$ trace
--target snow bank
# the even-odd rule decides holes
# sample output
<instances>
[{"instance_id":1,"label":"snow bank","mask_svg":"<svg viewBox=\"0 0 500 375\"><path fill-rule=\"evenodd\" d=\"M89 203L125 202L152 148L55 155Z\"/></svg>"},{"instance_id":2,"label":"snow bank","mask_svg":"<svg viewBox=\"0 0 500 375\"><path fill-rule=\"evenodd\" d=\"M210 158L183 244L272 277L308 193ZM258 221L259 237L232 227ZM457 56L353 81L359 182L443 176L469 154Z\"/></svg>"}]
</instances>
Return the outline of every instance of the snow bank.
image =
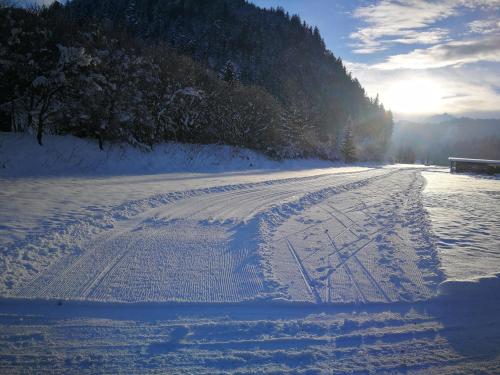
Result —
<instances>
[{"instance_id":1,"label":"snow bank","mask_svg":"<svg viewBox=\"0 0 500 375\"><path fill-rule=\"evenodd\" d=\"M333 163L314 159L277 161L251 150L229 146L168 143L156 146L153 152L145 152L127 145L106 145L104 151L99 151L97 144L93 141L69 136L46 136L42 147L38 146L34 137L30 134L8 133L0 133L0 176L18 177L26 176L111 175L128 175L179 172L198 172L203 173L242 170L299 169L332 167Z\"/></svg>"}]
</instances>

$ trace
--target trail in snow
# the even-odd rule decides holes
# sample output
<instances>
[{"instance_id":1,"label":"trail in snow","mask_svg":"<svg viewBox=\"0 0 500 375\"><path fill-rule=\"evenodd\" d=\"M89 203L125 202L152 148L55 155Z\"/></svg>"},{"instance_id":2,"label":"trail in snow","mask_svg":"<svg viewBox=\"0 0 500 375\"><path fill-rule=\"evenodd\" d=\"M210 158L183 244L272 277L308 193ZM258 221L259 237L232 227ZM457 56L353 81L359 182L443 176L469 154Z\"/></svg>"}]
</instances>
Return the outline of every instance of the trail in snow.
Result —
<instances>
[{"instance_id":1,"label":"trail in snow","mask_svg":"<svg viewBox=\"0 0 500 375\"><path fill-rule=\"evenodd\" d=\"M60 164L56 161L61 152L48 148L27 150L34 160L14 177L16 156L9 156L1 176L0 209L0 373L173 373L177 374L288 373L325 374L329 373L492 374L500 372L499 278L495 277L498 266L498 180L466 176L451 176L442 169L404 166L247 171L241 169L259 158L231 160L235 173L187 173L139 174L150 156L141 156L131 176L94 176L91 171L96 168L103 173L117 161L114 149L108 152L112 164L98 167L106 158L84 163L85 156L94 154L78 143L80 148ZM198 149L192 155L189 168L206 167L203 154L221 152L216 148ZM62 178L32 175L39 163L63 174ZM88 167L82 176L67 177L76 159ZM219 163L211 172L224 171L224 162ZM264 165L276 167L275 162L259 160ZM133 161L123 150L125 164ZM157 160L150 171L157 167L165 163ZM58 146L68 146L62 138Z\"/></svg>"},{"instance_id":2,"label":"trail in snow","mask_svg":"<svg viewBox=\"0 0 500 375\"><path fill-rule=\"evenodd\" d=\"M282 285L291 299L297 300L338 303L412 301L431 298L441 277L436 271L438 264L431 241L428 222L420 202L420 193L424 182L417 170L402 170L385 175L368 183L341 191L325 199L293 209L290 213L278 215L276 213L267 219L273 224L268 226L268 239L264 246L270 258L272 276ZM306 284L300 282L300 273Z\"/></svg>"},{"instance_id":3,"label":"trail in snow","mask_svg":"<svg viewBox=\"0 0 500 375\"><path fill-rule=\"evenodd\" d=\"M135 202L126 203L114 212L98 235L88 234L73 242L66 236L62 236L66 247L77 246L79 251L71 252L36 272L35 277L23 281L18 277L16 287L7 290L7 295L29 298L77 299L126 302L163 301L204 302L234 302L261 298L330 303L414 301L432 296L436 289L438 276L432 247L429 242L425 218L418 198L423 185L418 170L372 169L367 171L313 176L218 187L159 195L140 204ZM385 199L373 195L373 191L384 191ZM74 228L87 227L87 223L76 223ZM14 273L16 263L12 261L10 269Z\"/></svg>"},{"instance_id":4,"label":"trail in snow","mask_svg":"<svg viewBox=\"0 0 500 375\"><path fill-rule=\"evenodd\" d=\"M276 199L291 197L317 183L319 187L324 176L343 175L337 172L327 174L323 171L319 173L302 177L280 178L266 181L262 176L250 176L250 180L255 179L261 182L246 182L229 185L218 185L214 183L228 180L214 178L208 182L208 187L201 187L193 190L173 191L169 175L163 175L166 192L162 193L148 190L148 185L142 187L141 196L146 198L135 200L127 200L119 205L111 206L105 204L98 206L99 195L93 197L94 203L90 208L65 211L65 207L60 205L57 209L62 217L46 218L53 221L47 230L34 230L32 235L29 228L24 228L25 236L4 247L1 267L3 271L0 276L6 289L13 289L16 284L32 277L55 262L62 256L80 254L84 248L92 247L88 240L105 231L125 227L125 231L135 224L137 220L149 220L156 215L154 208L159 207L160 212L162 208L168 206L167 211L176 210L180 214L174 217L185 219L195 214L201 207L205 207L205 216L198 215L196 219L205 221L234 219L241 220L239 213L250 215L252 210L262 205L261 200L264 193L267 204L274 204ZM235 199L239 194L248 195L247 205L238 205L239 210L228 204L228 199ZM24 198L14 193L7 204L15 205L19 210ZM79 199L80 191L76 190L72 195L66 194L73 200ZM24 215L6 212L9 217L13 216L22 220ZM115 185L107 185L107 194L111 195ZM42 179L41 190L50 189ZM6 230L8 232L10 223L6 216L5 221ZM124 190L128 183L121 180L120 185ZM24 185L23 179L11 188ZM138 215L148 210L145 217ZM193 186L198 186L200 182L196 180ZM277 192L273 191L277 186L281 186ZM22 209L27 217L31 214ZM236 181L234 176L228 181ZM354 176L362 172L353 172ZM198 198L206 201L198 202ZM210 198L202 197L209 194ZM130 188L135 187L135 181ZM175 202L175 207L169 204ZM236 216L230 213L236 211ZM214 219L214 214L220 214ZM255 191L254 188L264 189ZM159 187L163 185L157 181ZM215 205L211 211L209 207ZM39 200L44 198L38 195ZM296 193L294 187L299 189Z\"/></svg>"}]
</instances>

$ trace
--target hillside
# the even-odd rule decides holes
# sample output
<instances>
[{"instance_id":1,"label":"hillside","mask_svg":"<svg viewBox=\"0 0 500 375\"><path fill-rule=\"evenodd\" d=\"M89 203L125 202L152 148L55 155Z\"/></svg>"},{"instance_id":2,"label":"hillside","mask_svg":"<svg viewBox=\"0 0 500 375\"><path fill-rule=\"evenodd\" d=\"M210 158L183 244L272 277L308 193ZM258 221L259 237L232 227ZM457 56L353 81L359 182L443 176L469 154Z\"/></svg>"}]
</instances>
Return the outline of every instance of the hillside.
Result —
<instances>
[{"instance_id":1,"label":"hillside","mask_svg":"<svg viewBox=\"0 0 500 375\"><path fill-rule=\"evenodd\" d=\"M98 139L99 143L119 140L148 148L165 141L220 143L257 149L275 157L317 156L337 160L347 124L352 128L359 159L379 159L384 155L392 129L392 115L375 99L369 98L357 80L348 73L341 60L326 49L318 30L308 26L296 16L291 17L280 10L262 10L244 1L211 0L202 2L172 1L75 0L65 7L58 4L36 12L16 9L1 9L3 43L6 47L0 107L3 111L2 130L35 130L41 143L42 134L70 134ZM37 27L42 33L33 33Z\"/></svg>"},{"instance_id":2,"label":"hillside","mask_svg":"<svg viewBox=\"0 0 500 375\"><path fill-rule=\"evenodd\" d=\"M309 27L297 15L291 16L280 9L266 11L244 1L212 0L207 1L111 0L100 1L92 0L76 0L71 3L72 14L76 16L92 17L111 20L116 28L125 28L135 35L152 40L166 40L177 50L188 54L217 72L222 71L228 62L233 63L242 82L261 86L287 106L302 112L326 134L343 128L350 115L360 128L372 126L374 130L385 131L383 124L374 124L374 120L385 121L376 117L386 115L380 106L368 98L358 81L347 72L342 60L327 50L318 29Z\"/></svg>"}]
</instances>

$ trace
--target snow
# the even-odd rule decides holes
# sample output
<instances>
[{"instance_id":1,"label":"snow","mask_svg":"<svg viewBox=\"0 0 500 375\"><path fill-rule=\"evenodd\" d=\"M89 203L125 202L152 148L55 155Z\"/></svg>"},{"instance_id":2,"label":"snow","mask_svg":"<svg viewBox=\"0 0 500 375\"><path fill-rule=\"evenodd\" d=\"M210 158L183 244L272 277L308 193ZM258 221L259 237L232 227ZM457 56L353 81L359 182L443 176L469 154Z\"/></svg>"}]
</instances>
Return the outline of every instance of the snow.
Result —
<instances>
[{"instance_id":1,"label":"snow","mask_svg":"<svg viewBox=\"0 0 500 375\"><path fill-rule=\"evenodd\" d=\"M434 293L433 289L440 277L435 271L436 261L429 237L429 228L422 208L419 204L419 195L424 182L416 170L382 170L372 174L364 173L363 180L343 186L344 191L336 191L327 199L318 199L312 204L305 203L306 209L295 209L273 232L268 251L271 255L273 271L283 283L294 285L288 289L293 298L319 302L353 303L411 301L430 298ZM301 284L300 275L304 280Z\"/></svg>"},{"instance_id":2,"label":"snow","mask_svg":"<svg viewBox=\"0 0 500 375\"><path fill-rule=\"evenodd\" d=\"M46 136L42 150L37 146L34 137L28 134L0 133L0 176L11 177L52 177L85 176L89 177L106 176L124 176L179 172L202 173L209 173L237 171L282 170L307 170L331 167L333 163L317 160L287 160L282 162L270 159L250 150L227 146L205 145L186 145L173 143L156 146L153 152L146 152L126 146L106 145L104 152L96 152L97 143L70 136ZM360 170L357 166L351 170ZM315 173L308 170L308 174Z\"/></svg>"},{"instance_id":3,"label":"snow","mask_svg":"<svg viewBox=\"0 0 500 375\"><path fill-rule=\"evenodd\" d=\"M498 178L478 175L450 174L446 168L436 168L423 173L428 183L424 192L424 203L429 213L434 233L438 237L436 242L443 270L449 280L473 281L480 278L493 276L500 272L500 211L500 182Z\"/></svg>"},{"instance_id":4,"label":"snow","mask_svg":"<svg viewBox=\"0 0 500 375\"><path fill-rule=\"evenodd\" d=\"M496 373L500 372L499 277L499 179L448 173L447 169L421 166L346 166L315 160L275 161L247 150L228 147L168 144L146 153L127 147L112 146L101 153L95 143L69 137L48 137L41 148L30 135L0 134L0 252L0 372L109 373L373 373Z\"/></svg>"}]
</instances>

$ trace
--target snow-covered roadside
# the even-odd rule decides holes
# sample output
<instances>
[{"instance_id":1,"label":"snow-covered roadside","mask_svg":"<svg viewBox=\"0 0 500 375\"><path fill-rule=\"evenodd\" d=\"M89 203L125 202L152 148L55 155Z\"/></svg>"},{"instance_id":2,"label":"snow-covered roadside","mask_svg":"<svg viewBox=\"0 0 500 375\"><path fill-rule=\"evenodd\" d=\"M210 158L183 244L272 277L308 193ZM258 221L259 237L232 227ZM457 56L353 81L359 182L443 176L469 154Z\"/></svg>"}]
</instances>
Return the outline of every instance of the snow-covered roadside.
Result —
<instances>
[{"instance_id":1,"label":"snow-covered roadside","mask_svg":"<svg viewBox=\"0 0 500 375\"><path fill-rule=\"evenodd\" d=\"M367 171L367 167L331 168L319 168L334 164L316 160L275 161L250 151L221 146L205 146L170 144L159 147L152 153L143 153L130 147L123 149L115 146L102 154L92 142L70 137L46 137L45 147L39 147L30 135L2 133L0 139L0 159L5 168L0 170L2 188L0 192L0 245L2 249L2 276L12 272L12 277L20 279L24 276L35 275L44 267L64 255L78 251L78 240L113 227L117 220L132 216L148 208L187 196L268 185L277 183L284 186L289 182L341 173ZM19 266L12 268L12 261ZM202 170L208 173L191 172Z\"/></svg>"},{"instance_id":2,"label":"snow-covered roadside","mask_svg":"<svg viewBox=\"0 0 500 375\"><path fill-rule=\"evenodd\" d=\"M286 257L292 254L292 270L298 266L298 277L306 279L307 293L299 298L303 285L295 292L288 287L293 299L310 298L323 301L348 301L395 300L401 291L392 291L387 279L391 276L396 285L402 277L383 273L384 267L374 267L375 262L387 262L387 253L392 248L406 249L429 240L414 231L404 234L406 220L420 211L419 185L409 181L420 173L418 169L400 166L377 168L373 166L339 167L322 161L304 160L277 162L250 151L220 146L164 145L149 154L130 148L110 147L106 153L99 152L93 143L72 137L48 137L45 147L39 147L29 135L2 133L0 155L5 168L0 171L2 187L0 194L0 244L2 248L2 278L7 288L14 285L12 279L30 279L62 257L73 254L78 257L83 249L94 248L100 254L105 243L114 248L122 248L136 237L147 236L152 239L163 233L154 228L165 227L164 232L207 232L203 239L175 238L157 240L177 243L213 239L215 248L225 248L222 243L251 241L269 256L263 260L263 271L272 282L290 278L293 273L288 267ZM469 280L496 274L499 270L498 235L493 228L499 223L495 201L498 197L498 181L467 176L450 176L445 169L427 168L424 173L427 183L423 203L433 219L433 231L437 236L441 262L448 281ZM367 248L344 265L343 253L354 251L366 241ZM427 225L423 214L416 224L422 231ZM400 211L408 203L414 206L412 213ZM110 233L119 235L116 243L108 242ZM347 280L345 292L338 292L343 279ZM330 295L330 283L334 283L337 296ZM368 264L359 263L366 251ZM348 297L347 291L365 289ZM372 238L370 233L378 234L382 230L383 237ZM421 251L425 252L433 246L427 243ZM192 220L181 224L172 220ZM118 233L131 233L131 239ZM389 176L390 171L398 171L394 177ZM417 275L413 271L407 270L407 275ZM306 242L293 233L302 234ZM110 259L118 255L111 250ZM382 254L379 259L369 254ZM398 195L402 195L401 203L397 203ZM450 214L456 219L450 224ZM205 170L211 173L191 172Z\"/></svg>"},{"instance_id":3,"label":"snow-covered roadside","mask_svg":"<svg viewBox=\"0 0 500 375\"><path fill-rule=\"evenodd\" d=\"M421 292L425 294L418 271L404 281L395 273L402 268L395 263L389 276L380 265L393 262L392 249L400 245L412 249L408 241L422 242L402 232L395 238L385 213L394 198L409 186L419 172L394 168L354 167L307 169L309 161L285 161L279 170L246 171L244 161L237 173L213 173L209 174L173 173L135 176L19 177L4 178L1 221L3 237L2 278L4 294L28 297L65 298L129 301L235 301L267 295L298 300L312 292L318 302L338 302L383 300L387 302L399 299L412 300ZM54 160L54 147L41 148L28 139L14 135L12 142L21 153L10 155L11 161L18 156L17 164L28 163L23 173L28 174L42 160ZM269 283L282 284L279 277L281 264L291 261L293 269L299 264L300 272L290 279L296 286L288 291L277 291L288 284L269 287ZM325 249L309 256L310 247L302 245L296 233L314 238ZM55 138L61 149L84 147L75 138ZM52 170L78 170L78 166L62 160L51 162ZM283 244L277 237L286 237L288 246L294 246L294 256L288 251L268 250ZM290 222L298 220L304 228L283 226L276 218ZM254 154L264 165L276 167L279 163ZM409 213L395 206L394 214L406 221ZM346 290L335 297L330 297L330 290L337 289L337 282ZM227 278L212 278L213 271L205 269L207 264ZM37 153L32 163L23 160L24 154ZM137 151L128 149L123 160L129 160ZM224 154L226 148L212 147L210 152ZM314 209L307 217L300 217L301 210ZM387 249L382 258L368 254L379 254L379 249ZM305 285L301 279L306 273L312 278ZM410 204L418 202L419 187L415 187L417 193ZM331 258L326 265L319 264L324 256ZM379 197L373 200L372 189L380 191ZM285 169L287 163L295 164L296 170ZM344 212L332 211L332 206L343 207ZM193 275L185 272L184 263L189 265ZM229 171L236 161L229 160L226 167ZM116 288L117 283L129 286L124 289ZM88 155L100 154L93 147ZM149 157L161 159L160 155L153 153ZM331 246L340 246L331 255ZM407 284L400 295L401 282ZM227 287L241 285L237 291ZM305 288L310 292L291 292ZM172 253L164 252L167 243ZM331 232L315 233L322 228ZM168 294L160 293L162 289L170 290ZM409 203L406 197L401 208ZM24 284L35 277L34 283ZM348 290L359 290L354 295ZM189 146L169 145L180 148ZM319 209L323 215L314 212Z\"/></svg>"}]
</instances>

